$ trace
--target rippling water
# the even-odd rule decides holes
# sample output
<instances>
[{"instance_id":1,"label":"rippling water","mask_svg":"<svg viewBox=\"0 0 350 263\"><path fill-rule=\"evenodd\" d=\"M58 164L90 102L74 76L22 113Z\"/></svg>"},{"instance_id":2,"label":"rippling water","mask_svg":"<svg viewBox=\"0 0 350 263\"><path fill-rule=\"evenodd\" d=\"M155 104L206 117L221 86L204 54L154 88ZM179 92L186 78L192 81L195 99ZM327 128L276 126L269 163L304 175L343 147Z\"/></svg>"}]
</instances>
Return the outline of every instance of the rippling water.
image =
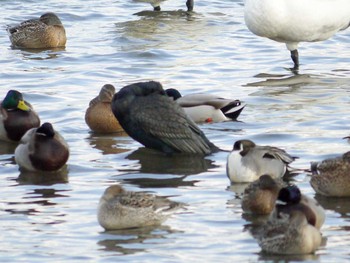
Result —
<instances>
[{"instance_id":1,"label":"rippling water","mask_svg":"<svg viewBox=\"0 0 350 263\"><path fill-rule=\"evenodd\" d=\"M309 163L349 151L349 145L341 138L349 134L349 94L350 72L349 30L340 33L330 40L318 43L305 43L300 46L301 66L299 74L295 75L287 69L292 63L283 44L256 37L246 29L243 19L243 1L195 1L195 13L189 15L178 9L185 9L185 0L164 2L161 13L141 12L152 9L150 5L128 1L25 1L1 0L0 61L1 98L11 89L18 89L32 103L42 120L52 122L67 140L71 150L67 169L60 178L41 177L36 174L21 174L13 159L14 145L0 142L0 168L1 174L0 211L1 217L0 258L2 262L17 261L70 261L100 262L113 260L170 262L191 261L221 262L271 260L318 260L333 262L349 259L350 230L350 211L349 200L316 197L328 212L322 231L328 242L314 255L286 257L268 257L260 253L260 248L246 229L250 222L242 216L238 194L242 189L236 185L231 187L225 171L227 153L222 152L204 158L170 158L146 149L128 137L115 135L101 136L90 133L84 121L85 110L90 100L96 96L103 84L111 83L118 89L133 82L152 79L160 81L167 88L174 87L186 93L205 92L243 100L247 104L238 121L200 125L212 142L229 151L236 139L249 138L260 144L268 144L281 147L300 158L293 165L298 168L309 168ZM161 226L144 229L105 232L98 224L96 218L97 203L104 189L114 183L122 183L127 189L152 191L160 195L172 195L172 199L188 203L187 210L172 217ZM38 16L47 11L57 12L67 30L68 42L65 49L39 51L28 51L11 48L4 26ZM307 174L301 173L294 180L306 195L315 196Z\"/></svg>"}]
</instances>

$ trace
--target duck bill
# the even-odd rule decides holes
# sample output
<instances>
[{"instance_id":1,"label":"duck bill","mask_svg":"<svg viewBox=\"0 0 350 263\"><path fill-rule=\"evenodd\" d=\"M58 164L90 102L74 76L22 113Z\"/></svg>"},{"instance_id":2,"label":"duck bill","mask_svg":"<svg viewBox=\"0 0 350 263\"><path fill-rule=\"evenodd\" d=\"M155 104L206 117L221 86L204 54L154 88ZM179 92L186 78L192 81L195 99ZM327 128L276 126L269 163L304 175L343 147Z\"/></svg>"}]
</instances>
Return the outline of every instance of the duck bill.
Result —
<instances>
[{"instance_id":1,"label":"duck bill","mask_svg":"<svg viewBox=\"0 0 350 263\"><path fill-rule=\"evenodd\" d=\"M31 110L29 106L23 101L25 100L20 100L18 103L17 108L23 111L29 111Z\"/></svg>"}]
</instances>

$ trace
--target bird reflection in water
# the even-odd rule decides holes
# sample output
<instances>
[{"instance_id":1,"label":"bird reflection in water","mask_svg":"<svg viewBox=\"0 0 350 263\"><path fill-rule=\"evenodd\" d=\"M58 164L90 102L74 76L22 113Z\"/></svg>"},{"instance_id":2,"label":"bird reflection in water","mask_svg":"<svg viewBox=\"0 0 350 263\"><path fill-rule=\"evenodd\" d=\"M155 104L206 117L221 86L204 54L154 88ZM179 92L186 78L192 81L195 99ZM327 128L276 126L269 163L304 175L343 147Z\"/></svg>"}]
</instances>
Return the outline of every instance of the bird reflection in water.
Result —
<instances>
[{"instance_id":1,"label":"bird reflection in water","mask_svg":"<svg viewBox=\"0 0 350 263\"><path fill-rule=\"evenodd\" d=\"M325 210L331 210L339 214L343 218L350 218L350 205L349 207L350 198L348 197L334 197L324 196L317 194L316 193L315 198L319 203Z\"/></svg>"},{"instance_id":2,"label":"bird reflection in water","mask_svg":"<svg viewBox=\"0 0 350 263\"><path fill-rule=\"evenodd\" d=\"M103 134L99 134L91 133L90 135L87 139L92 147L101 151L103 155L112 154L116 154L125 152L130 150L131 149L123 148L122 148L117 145L124 145L128 143L129 141L132 142L132 139L128 137L128 135L124 132L119 132L121 133Z\"/></svg>"},{"instance_id":3,"label":"bird reflection in water","mask_svg":"<svg viewBox=\"0 0 350 263\"><path fill-rule=\"evenodd\" d=\"M207 172L210 169L217 167L212 160L206 158L201 155L184 154L180 153L169 156L157 151L143 147L134 151L129 155L126 158L130 160L138 160L141 166L139 171L143 173L166 174L191 175Z\"/></svg>"},{"instance_id":4,"label":"bird reflection in water","mask_svg":"<svg viewBox=\"0 0 350 263\"><path fill-rule=\"evenodd\" d=\"M106 251L111 251L116 252L123 255L128 254L133 254L137 253L144 252L151 246L154 244L164 243L168 235L181 232L172 229L168 226L161 225L163 226L155 226L122 230L104 231L106 232L101 233L103 239L96 243L103 248L100 249ZM144 246L144 248L140 248L140 246Z\"/></svg>"},{"instance_id":5,"label":"bird reflection in water","mask_svg":"<svg viewBox=\"0 0 350 263\"><path fill-rule=\"evenodd\" d=\"M46 209L43 207L50 206L55 206L58 204L54 202L54 198L61 197L66 197L68 196L61 193L68 191L66 190L59 190L52 188L39 188L37 189L31 190L27 193L22 198L15 201L7 202L3 211L12 214L18 214L34 216L38 216L46 213ZM50 219L44 222L44 224L59 224L65 222L64 218L65 214L60 211L55 212L57 213L50 213ZM32 224L36 224L35 219ZM37 224L43 224L41 220L41 222Z\"/></svg>"},{"instance_id":6,"label":"bird reflection in water","mask_svg":"<svg viewBox=\"0 0 350 263\"><path fill-rule=\"evenodd\" d=\"M68 169L66 164L60 171L52 172L36 172L21 170L19 175L17 179L15 180L21 185L46 185L63 184L68 183Z\"/></svg>"},{"instance_id":7,"label":"bird reflection in water","mask_svg":"<svg viewBox=\"0 0 350 263\"><path fill-rule=\"evenodd\" d=\"M125 158L129 160L137 160L140 166L137 172L148 174L152 174L153 175L140 177L140 175L134 173L130 173L129 169L125 175L118 175L118 179L131 184L136 185L142 188L153 187L169 187L190 186L194 186L199 180L188 180L188 176L206 172L209 170L218 166L213 163L215 162L200 155L180 154L174 154L170 156L164 154L158 151L143 147L134 151ZM171 176L176 175L178 176Z\"/></svg>"}]
</instances>

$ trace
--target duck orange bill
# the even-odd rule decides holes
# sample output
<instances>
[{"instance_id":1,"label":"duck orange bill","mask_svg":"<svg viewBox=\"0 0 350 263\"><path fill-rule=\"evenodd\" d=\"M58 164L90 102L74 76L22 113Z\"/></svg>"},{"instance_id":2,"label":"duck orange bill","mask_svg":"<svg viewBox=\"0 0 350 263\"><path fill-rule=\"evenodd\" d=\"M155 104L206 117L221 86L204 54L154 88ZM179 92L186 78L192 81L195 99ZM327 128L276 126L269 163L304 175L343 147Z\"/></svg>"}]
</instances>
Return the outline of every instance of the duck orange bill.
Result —
<instances>
[{"instance_id":1,"label":"duck orange bill","mask_svg":"<svg viewBox=\"0 0 350 263\"><path fill-rule=\"evenodd\" d=\"M17 108L24 111L29 111L31 110L29 106L23 101L25 100L20 100L17 105Z\"/></svg>"}]
</instances>

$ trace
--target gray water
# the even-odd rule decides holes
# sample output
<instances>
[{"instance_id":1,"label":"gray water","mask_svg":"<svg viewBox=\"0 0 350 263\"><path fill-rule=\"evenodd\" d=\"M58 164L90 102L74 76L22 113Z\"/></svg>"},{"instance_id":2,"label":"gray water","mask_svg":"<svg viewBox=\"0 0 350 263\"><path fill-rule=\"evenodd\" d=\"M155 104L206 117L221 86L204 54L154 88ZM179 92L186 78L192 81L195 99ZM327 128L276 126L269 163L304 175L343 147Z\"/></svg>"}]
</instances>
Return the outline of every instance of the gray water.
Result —
<instances>
[{"instance_id":1,"label":"gray water","mask_svg":"<svg viewBox=\"0 0 350 263\"><path fill-rule=\"evenodd\" d=\"M327 241L314 255L298 256L267 256L260 253L260 248L247 229L251 222L242 215L239 196L241 185L230 186L225 169L227 153L221 152L204 158L169 158L146 149L128 137L115 135L103 136L92 134L84 122L84 114L89 102L106 82L113 84L118 89L133 82L153 79L161 82L165 88L177 88L185 94L196 92L206 92L244 101L247 105L237 122L230 122L199 125L210 140L223 149L230 150L235 140L244 138L253 139L256 143L278 146L299 157L292 166L306 170L311 162L338 155L349 150L349 145L342 137L349 135L350 30L339 33L331 39L320 43L304 43L300 45L301 68L297 76L287 69L293 65L283 44L257 37L248 31L243 21L243 1L195 1L195 13L189 15L179 9L185 10L184 0L170 0L164 3L160 13L148 12L136 13L153 9L150 5L128 1L50 1L24 1L0 0L0 35L0 99L11 89L18 89L34 107L43 121L49 121L67 139L71 152L66 171L60 179L20 173L13 159L14 145L0 142L0 233L0 262L15 262L108 262L113 261L140 262L250 262L276 260L340 262L349 259L350 230L350 212L349 199L336 199L316 197L326 210L327 218L321 231ZM97 223L96 212L98 201L105 188L114 183L119 183L129 190L154 192L159 195L172 195L171 199L187 203L187 210L174 215L161 226L152 228L105 232ZM68 39L66 48L36 52L11 48L5 26L38 16L47 11L57 12L65 27ZM307 196L316 196L309 184L310 176L301 172L293 180Z\"/></svg>"}]
</instances>

